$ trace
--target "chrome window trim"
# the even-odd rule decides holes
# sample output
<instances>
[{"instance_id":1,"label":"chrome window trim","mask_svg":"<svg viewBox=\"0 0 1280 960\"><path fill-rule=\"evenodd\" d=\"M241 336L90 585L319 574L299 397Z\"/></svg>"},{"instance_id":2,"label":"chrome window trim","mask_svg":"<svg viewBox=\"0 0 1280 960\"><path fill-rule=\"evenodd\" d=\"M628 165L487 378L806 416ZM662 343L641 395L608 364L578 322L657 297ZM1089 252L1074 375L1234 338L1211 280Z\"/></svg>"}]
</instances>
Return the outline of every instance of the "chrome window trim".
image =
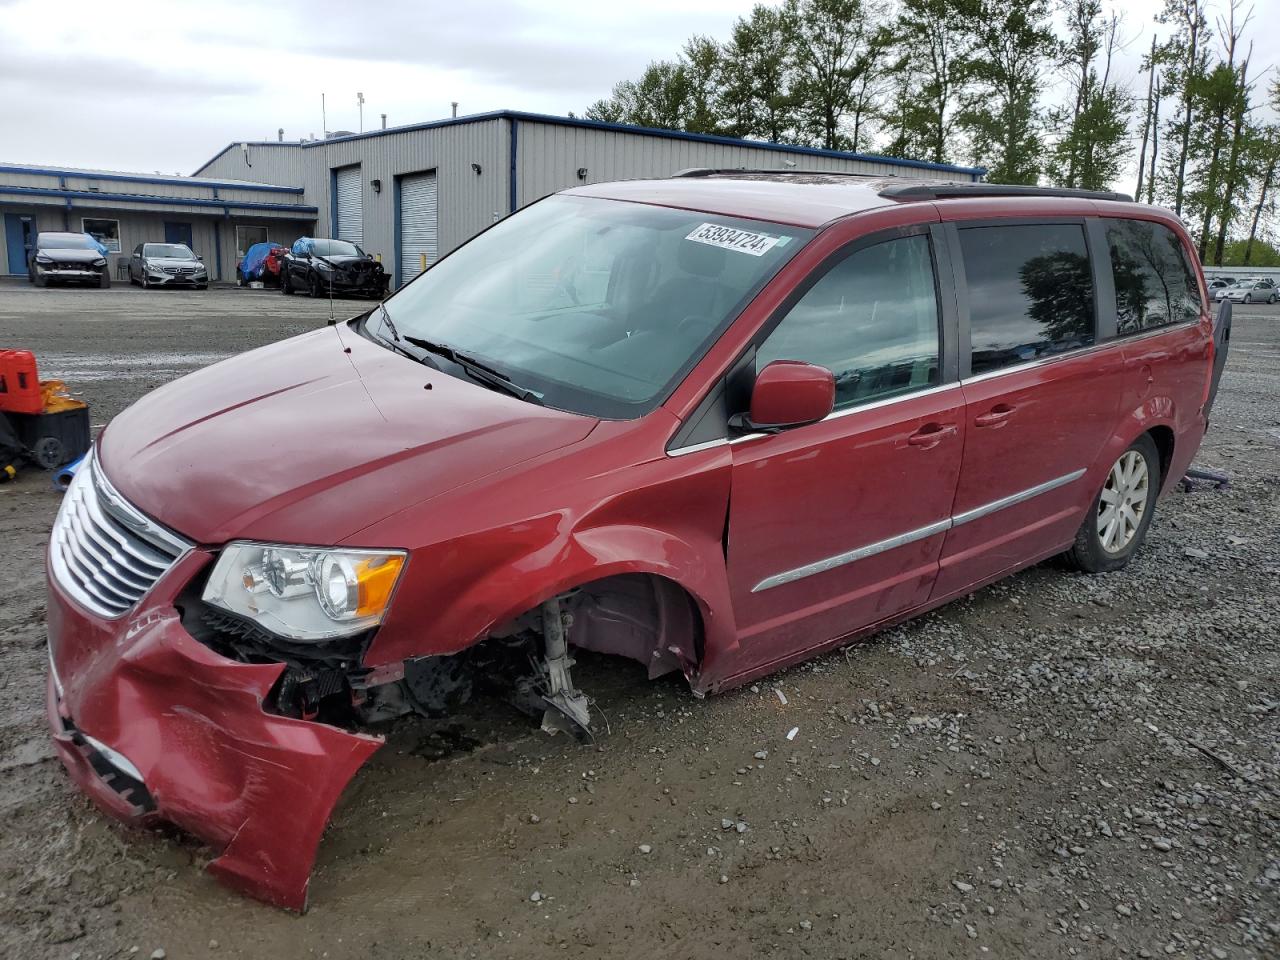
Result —
<instances>
[{"instance_id":1,"label":"chrome window trim","mask_svg":"<svg viewBox=\"0 0 1280 960\"><path fill-rule=\"evenodd\" d=\"M1108 348L1152 338L1182 328L1195 326L1202 322L1202 318L1198 316L1195 320L1181 321L1156 328L1131 334L1119 334L1115 337L1106 341L1025 362L970 376L959 381L961 386L980 382L1046 365L1092 354Z\"/></svg>"},{"instance_id":2,"label":"chrome window trim","mask_svg":"<svg viewBox=\"0 0 1280 960\"><path fill-rule=\"evenodd\" d=\"M753 594L843 566L929 537L1026 501L1042 494L1074 482L1084 476L1086 470L1083 468L950 517L907 532L830 557L767 577L751 589Z\"/></svg>"}]
</instances>

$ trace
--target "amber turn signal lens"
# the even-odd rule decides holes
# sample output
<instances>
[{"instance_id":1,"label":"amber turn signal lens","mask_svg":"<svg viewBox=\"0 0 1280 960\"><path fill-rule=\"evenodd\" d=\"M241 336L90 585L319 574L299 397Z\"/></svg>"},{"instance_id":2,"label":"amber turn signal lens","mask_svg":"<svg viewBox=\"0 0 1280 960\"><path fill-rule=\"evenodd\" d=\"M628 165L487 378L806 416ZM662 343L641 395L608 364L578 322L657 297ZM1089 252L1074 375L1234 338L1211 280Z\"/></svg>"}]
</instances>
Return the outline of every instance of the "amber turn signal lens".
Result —
<instances>
[{"instance_id":1,"label":"amber turn signal lens","mask_svg":"<svg viewBox=\"0 0 1280 960\"><path fill-rule=\"evenodd\" d=\"M403 556L371 557L357 563L355 569L358 586L358 598L357 615L362 617L380 615L388 605L391 593L397 580L404 561Z\"/></svg>"}]
</instances>

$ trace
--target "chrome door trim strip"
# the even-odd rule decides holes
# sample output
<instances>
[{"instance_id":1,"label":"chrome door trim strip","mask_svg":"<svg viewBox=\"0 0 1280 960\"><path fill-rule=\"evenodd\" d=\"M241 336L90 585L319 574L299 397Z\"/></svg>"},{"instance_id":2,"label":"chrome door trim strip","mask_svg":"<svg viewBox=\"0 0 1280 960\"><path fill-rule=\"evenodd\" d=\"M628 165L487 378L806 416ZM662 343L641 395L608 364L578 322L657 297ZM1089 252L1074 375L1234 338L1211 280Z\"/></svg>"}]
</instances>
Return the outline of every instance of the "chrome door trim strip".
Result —
<instances>
[{"instance_id":1,"label":"chrome door trim strip","mask_svg":"<svg viewBox=\"0 0 1280 960\"><path fill-rule=\"evenodd\" d=\"M1084 476L1086 470L1082 468L1070 473L952 516L952 522L955 527L981 518L1004 509L1024 502L1042 494L1074 482Z\"/></svg>"},{"instance_id":2,"label":"chrome door trim strip","mask_svg":"<svg viewBox=\"0 0 1280 960\"><path fill-rule=\"evenodd\" d=\"M1082 468L1072 472L934 523L809 564L773 575L761 581L751 590L753 594L843 566L926 538L1026 501L1042 494L1074 482L1084 476L1086 470Z\"/></svg>"},{"instance_id":3,"label":"chrome door trim strip","mask_svg":"<svg viewBox=\"0 0 1280 960\"><path fill-rule=\"evenodd\" d=\"M911 531L797 568L768 577L753 587L751 592L755 593L834 569L931 536L950 529L952 521L948 518Z\"/></svg>"}]
</instances>

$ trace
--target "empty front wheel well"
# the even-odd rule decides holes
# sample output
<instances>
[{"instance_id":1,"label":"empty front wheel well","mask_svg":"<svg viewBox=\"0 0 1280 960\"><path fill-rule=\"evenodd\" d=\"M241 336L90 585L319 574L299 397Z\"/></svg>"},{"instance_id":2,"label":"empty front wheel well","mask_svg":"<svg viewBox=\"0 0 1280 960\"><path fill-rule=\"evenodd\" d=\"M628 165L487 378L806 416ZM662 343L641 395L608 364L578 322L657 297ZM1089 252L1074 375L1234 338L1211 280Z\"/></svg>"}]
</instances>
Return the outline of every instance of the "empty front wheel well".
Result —
<instances>
[{"instance_id":1,"label":"empty front wheel well","mask_svg":"<svg viewBox=\"0 0 1280 960\"><path fill-rule=\"evenodd\" d=\"M695 598L679 584L662 576L649 574L620 574L585 583L559 594L562 609L569 615L568 640L571 645L582 649L628 657L645 665L651 678L679 669L691 678L702 658L704 630L703 614ZM529 628L540 633L538 606L518 618L495 629L491 635L507 636Z\"/></svg>"},{"instance_id":2,"label":"empty front wheel well","mask_svg":"<svg viewBox=\"0 0 1280 960\"><path fill-rule=\"evenodd\" d=\"M1157 447L1160 460L1161 484L1167 479L1171 465L1174 451L1175 439L1172 429L1166 426L1154 426L1148 432Z\"/></svg>"}]
</instances>

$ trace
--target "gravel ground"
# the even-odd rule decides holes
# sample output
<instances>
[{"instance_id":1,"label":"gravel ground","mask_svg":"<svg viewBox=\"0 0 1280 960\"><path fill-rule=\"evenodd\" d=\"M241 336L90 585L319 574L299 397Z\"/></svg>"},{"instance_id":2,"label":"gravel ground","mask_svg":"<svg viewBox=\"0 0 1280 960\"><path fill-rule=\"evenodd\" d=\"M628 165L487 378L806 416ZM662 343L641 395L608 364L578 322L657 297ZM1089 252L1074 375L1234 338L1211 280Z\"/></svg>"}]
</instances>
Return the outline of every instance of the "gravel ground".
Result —
<instances>
[{"instance_id":1,"label":"gravel ground","mask_svg":"<svg viewBox=\"0 0 1280 960\"><path fill-rule=\"evenodd\" d=\"M228 893L201 871L210 851L182 837L128 831L99 814L73 790L48 746L41 716L45 659L41 552L58 500L36 472L0 489L0 683L0 955L26 958L167 957L694 957L740 955L835 958L1012 956L1256 958L1280 956L1280 457L1280 308L1237 309L1233 353L1200 464L1230 471L1230 489L1172 493L1161 504L1145 550L1125 572L1089 578L1046 563L893 631L730 694L698 702L675 680L647 684L631 663L591 660L582 676L610 719L611 732L591 748L544 736L502 705L484 704L446 722L402 721L345 796L321 850L307 916L295 917ZM214 360L324 323L329 304L256 292L38 291L0 284L0 344L36 349L46 376L66 377L92 403L97 424L163 381Z\"/></svg>"}]
</instances>

